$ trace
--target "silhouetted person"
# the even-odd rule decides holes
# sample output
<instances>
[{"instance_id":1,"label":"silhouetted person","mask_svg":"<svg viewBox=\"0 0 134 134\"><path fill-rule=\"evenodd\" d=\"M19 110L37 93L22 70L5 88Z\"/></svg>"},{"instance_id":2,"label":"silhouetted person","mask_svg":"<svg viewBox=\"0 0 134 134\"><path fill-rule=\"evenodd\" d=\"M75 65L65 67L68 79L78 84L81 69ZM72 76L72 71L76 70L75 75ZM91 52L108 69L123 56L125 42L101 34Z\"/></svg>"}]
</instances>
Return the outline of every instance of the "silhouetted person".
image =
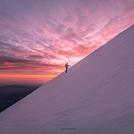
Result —
<instances>
[{"instance_id":1,"label":"silhouetted person","mask_svg":"<svg viewBox=\"0 0 134 134\"><path fill-rule=\"evenodd\" d=\"M65 65L65 73L69 72L68 71L68 69L70 65L67 63Z\"/></svg>"}]
</instances>

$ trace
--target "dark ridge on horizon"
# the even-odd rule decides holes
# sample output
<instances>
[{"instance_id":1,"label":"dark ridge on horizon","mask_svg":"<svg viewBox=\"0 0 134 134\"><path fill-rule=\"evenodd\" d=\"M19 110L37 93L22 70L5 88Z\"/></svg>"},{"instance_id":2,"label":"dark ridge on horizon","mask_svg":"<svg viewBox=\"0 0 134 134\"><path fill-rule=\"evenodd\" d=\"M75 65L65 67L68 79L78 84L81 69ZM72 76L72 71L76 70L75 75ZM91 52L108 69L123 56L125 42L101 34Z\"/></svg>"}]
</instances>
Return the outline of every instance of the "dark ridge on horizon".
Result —
<instances>
[{"instance_id":1,"label":"dark ridge on horizon","mask_svg":"<svg viewBox=\"0 0 134 134\"><path fill-rule=\"evenodd\" d=\"M41 86L39 85L19 85L16 84L12 85L0 85L0 112L1 112L18 101L34 91L35 90Z\"/></svg>"}]
</instances>

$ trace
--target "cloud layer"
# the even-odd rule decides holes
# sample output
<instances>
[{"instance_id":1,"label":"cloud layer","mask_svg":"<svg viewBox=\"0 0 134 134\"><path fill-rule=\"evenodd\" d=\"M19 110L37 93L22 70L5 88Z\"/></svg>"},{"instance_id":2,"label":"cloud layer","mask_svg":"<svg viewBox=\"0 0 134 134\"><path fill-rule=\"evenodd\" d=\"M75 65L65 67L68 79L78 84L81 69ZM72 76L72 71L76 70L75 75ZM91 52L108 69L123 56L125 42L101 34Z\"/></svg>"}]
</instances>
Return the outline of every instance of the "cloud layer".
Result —
<instances>
[{"instance_id":1,"label":"cloud layer","mask_svg":"<svg viewBox=\"0 0 134 134\"><path fill-rule=\"evenodd\" d=\"M78 0L1 0L0 3L0 66L0 74L15 74L20 75L55 75L62 71L64 63L68 61L72 64L76 63L78 61L88 54L92 52L99 47L119 33L128 27L134 24L134 7L133 9L134 1L132 0Z\"/></svg>"}]
</instances>

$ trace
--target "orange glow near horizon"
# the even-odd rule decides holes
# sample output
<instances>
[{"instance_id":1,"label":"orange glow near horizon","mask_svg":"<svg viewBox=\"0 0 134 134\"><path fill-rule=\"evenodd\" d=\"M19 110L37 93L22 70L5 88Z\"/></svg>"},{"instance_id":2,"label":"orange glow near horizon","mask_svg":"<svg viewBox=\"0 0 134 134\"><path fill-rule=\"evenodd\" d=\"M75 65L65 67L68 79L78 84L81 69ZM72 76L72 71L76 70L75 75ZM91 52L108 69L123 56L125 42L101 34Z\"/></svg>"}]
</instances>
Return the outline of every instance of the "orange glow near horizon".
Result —
<instances>
[{"instance_id":1,"label":"orange glow near horizon","mask_svg":"<svg viewBox=\"0 0 134 134\"><path fill-rule=\"evenodd\" d=\"M42 84L52 79L60 73L64 71L64 66L67 61L71 66L72 66L81 60L86 56L90 54L103 45L108 41L113 38L121 32L129 27L134 24L134 10L133 6L134 4L133 0L128 0L124 1L120 0L113 2L113 0L105 1L106 2L101 1L79 0L61 0L63 1L56 0L40 1L24 0L21 2L13 0L13 1L8 0L4 2L0 0L0 30L1 28L0 37L0 84L19 83Z\"/></svg>"},{"instance_id":2,"label":"orange glow near horizon","mask_svg":"<svg viewBox=\"0 0 134 134\"><path fill-rule=\"evenodd\" d=\"M26 74L0 74L0 81L1 85L3 83L8 83L6 82L11 83L18 82L15 84L30 84L28 83L35 84L41 84L46 82L52 79L58 75L59 74L52 74L40 75Z\"/></svg>"}]
</instances>

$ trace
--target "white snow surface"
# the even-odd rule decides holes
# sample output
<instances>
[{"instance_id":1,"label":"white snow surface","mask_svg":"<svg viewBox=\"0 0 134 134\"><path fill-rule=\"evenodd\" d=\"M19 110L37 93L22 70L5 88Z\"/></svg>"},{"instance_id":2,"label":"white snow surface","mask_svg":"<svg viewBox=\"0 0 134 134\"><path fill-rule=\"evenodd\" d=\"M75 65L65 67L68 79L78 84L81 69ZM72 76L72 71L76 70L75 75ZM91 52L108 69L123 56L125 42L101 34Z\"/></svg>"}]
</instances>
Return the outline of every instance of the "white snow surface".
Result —
<instances>
[{"instance_id":1,"label":"white snow surface","mask_svg":"<svg viewBox=\"0 0 134 134\"><path fill-rule=\"evenodd\" d=\"M132 26L120 34L100 48L72 67L67 74L63 73L35 91L23 99L0 114L0 134L134 134L134 24Z\"/></svg>"}]
</instances>

